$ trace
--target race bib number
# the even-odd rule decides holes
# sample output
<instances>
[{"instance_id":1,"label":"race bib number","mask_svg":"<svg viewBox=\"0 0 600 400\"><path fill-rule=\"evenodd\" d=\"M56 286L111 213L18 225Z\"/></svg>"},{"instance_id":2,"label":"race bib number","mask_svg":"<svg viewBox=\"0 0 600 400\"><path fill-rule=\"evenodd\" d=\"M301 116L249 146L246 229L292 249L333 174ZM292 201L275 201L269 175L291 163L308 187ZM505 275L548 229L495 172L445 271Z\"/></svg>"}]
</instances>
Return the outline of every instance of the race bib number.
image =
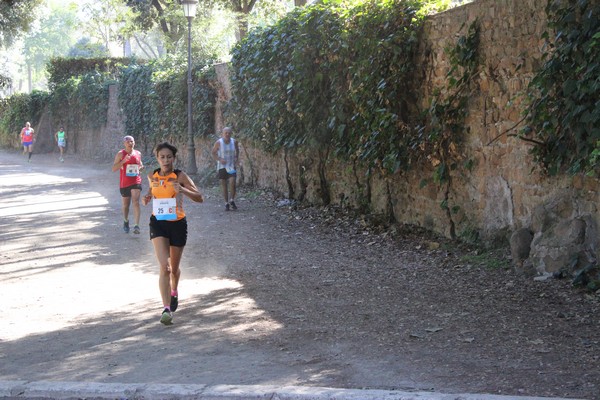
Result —
<instances>
[{"instance_id":1,"label":"race bib number","mask_svg":"<svg viewBox=\"0 0 600 400\"><path fill-rule=\"evenodd\" d=\"M139 174L139 165L137 164L128 164L126 167L126 176L131 176L129 177L138 176Z\"/></svg>"},{"instance_id":2,"label":"race bib number","mask_svg":"<svg viewBox=\"0 0 600 400\"><path fill-rule=\"evenodd\" d=\"M168 198L166 199L153 199L153 214L157 220L175 220L177 216L176 215L176 198Z\"/></svg>"}]
</instances>

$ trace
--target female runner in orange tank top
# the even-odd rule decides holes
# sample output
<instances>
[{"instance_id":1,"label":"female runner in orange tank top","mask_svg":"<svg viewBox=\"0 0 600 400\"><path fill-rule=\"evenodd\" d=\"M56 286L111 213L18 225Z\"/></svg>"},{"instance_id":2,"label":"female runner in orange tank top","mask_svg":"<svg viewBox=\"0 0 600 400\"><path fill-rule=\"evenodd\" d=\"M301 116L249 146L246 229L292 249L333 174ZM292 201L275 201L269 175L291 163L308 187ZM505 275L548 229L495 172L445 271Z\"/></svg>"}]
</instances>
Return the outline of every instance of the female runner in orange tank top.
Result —
<instances>
[{"instance_id":1,"label":"female runner in orange tank top","mask_svg":"<svg viewBox=\"0 0 600 400\"><path fill-rule=\"evenodd\" d=\"M204 198L191 178L184 172L174 168L177 151L177 148L168 143L161 143L155 147L155 155L160 167L148 174L149 190L142 200L144 206L152 202L153 211L150 220L150 236L160 268L159 285L163 308L160 322L169 326L172 322L172 313L178 308L178 285L181 273L179 266L185 244L187 240L187 222L183 208L183 200L185 196L196 202L203 202Z\"/></svg>"}]
</instances>

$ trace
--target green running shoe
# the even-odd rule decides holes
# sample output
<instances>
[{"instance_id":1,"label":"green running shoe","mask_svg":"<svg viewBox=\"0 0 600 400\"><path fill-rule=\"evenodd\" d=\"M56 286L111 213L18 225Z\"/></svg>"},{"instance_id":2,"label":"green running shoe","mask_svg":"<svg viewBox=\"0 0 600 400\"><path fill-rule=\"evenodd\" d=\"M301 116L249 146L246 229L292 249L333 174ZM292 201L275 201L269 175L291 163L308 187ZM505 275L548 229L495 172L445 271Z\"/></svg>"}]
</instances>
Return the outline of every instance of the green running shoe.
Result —
<instances>
[{"instance_id":1,"label":"green running shoe","mask_svg":"<svg viewBox=\"0 0 600 400\"><path fill-rule=\"evenodd\" d=\"M161 316L160 322L165 325L171 325L172 323L172 315L171 311L167 308L165 308Z\"/></svg>"}]
</instances>

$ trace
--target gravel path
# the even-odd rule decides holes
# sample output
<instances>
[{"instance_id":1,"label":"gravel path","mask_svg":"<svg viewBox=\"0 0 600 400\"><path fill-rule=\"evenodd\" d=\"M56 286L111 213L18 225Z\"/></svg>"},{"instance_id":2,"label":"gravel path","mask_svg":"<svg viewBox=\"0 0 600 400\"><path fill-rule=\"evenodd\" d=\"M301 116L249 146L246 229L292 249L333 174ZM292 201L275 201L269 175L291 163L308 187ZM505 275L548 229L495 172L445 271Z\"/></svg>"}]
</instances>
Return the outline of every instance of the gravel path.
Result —
<instances>
[{"instance_id":1,"label":"gravel path","mask_svg":"<svg viewBox=\"0 0 600 400\"><path fill-rule=\"evenodd\" d=\"M573 289L567 280L538 282L515 275L499 254L481 254L422 232L373 226L370 221L336 209L296 208L263 191L243 187L238 199L239 212L224 212L215 187L201 188L208 198L203 205L185 201L191 231L183 258L179 308L170 327L161 326L157 268L146 224L151 209L143 207L141 236L122 233L117 174L110 171L110 160L104 165L68 158L61 164L55 155L34 155L30 164L19 153L0 151L0 285L5 301L0 328L0 380L53 381L301 386L477 393L600 399L600 304L598 296Z\"/></svg>"}]
</instances>

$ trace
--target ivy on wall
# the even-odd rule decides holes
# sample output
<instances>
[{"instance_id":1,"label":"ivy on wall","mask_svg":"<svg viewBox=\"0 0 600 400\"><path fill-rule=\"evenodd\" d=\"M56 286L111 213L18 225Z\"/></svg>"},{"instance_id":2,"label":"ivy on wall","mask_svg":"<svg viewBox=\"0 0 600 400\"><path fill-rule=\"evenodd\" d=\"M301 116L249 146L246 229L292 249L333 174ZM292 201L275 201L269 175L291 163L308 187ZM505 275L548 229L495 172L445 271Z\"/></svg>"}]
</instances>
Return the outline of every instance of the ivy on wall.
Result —
<instances>
[{"instance_id":1,"label":"ivy on wall","mask_svg":"<svg viewBox=\"0 0 600 400\"><path fill-rule=\"evenodd\" d=\"M115 81L109 76L100 73L96 71L92 71L80 76L75 76L55 86L53 91L50 95L50 110L56 122L59 124L82 129L86 127L91 128L98 128L106 124L107 119L108 101L108 86Z\"/></svg>"},{"instance_id":2,"label":"ivy on wall","mask_svg":"<svg viewBox=\"0 0 600 400\"><path fill-rule=\"evenodd\" d=\"M30 94L18 94L3 100L1 107L3 111L0 120L0 135L3 144L10 146L13 142L11 138L16 129L20 130L25 121L30 121L34 127L39 123L42 113L49 111L53 117L55 124L71 128L98 128L106 123L106 112L108 108L108 87L118 75L118 67L122 62L108 59L67 59L55 58L48 63L49 83L50 92L40 91L34 91Z\"/></svg>"},{"instance_id":3,"label":"ivy on wall","mask_svg":"<svg viewBox=\"0 0 600 400\"><path fill-rule=\"evenodd\" d=\"M132 64L123 70L120 81L119 102L125 118L125 133L138 138L143 138L146 145L166 140L176 143L182 141L187 135L187 71L180 68L172 69L158 63L151 63L143 65ZM216 99L216 93L213 87L214 68L194 67L192 71L192 126L194 136L205 136L212 133L214 125L214 110Z\"/></svg>"},{"instance_id":4,"label":"ivy on wall","mask_svg":"<svg viewBox=\"0 0 600 400\"><path fill-rule=\"evenodd\" d=\"M94 72L98 75L108 76L114 78L118 76L121 69L125 66L133 62L133 60L128 58L114 58L103 57L99 58L55 58L51 59L46 68L48 73L48 85L51 92L59 85L67 82L74 77L81 76Z\"/></svg>"},{"instance_id":5,"label":"ivy on wall","mask_svg":"<svg viewBox=\"0 0 600 400\"><path fill-rule=\"evenodd\" d=\"M348 112L345 124L347 128L343 135L338 135L335 146L342 149L346 148L345 156L355 156L369 166L385 173L411 169L414 144L414 127L418 120L416 89L423 80L421 71L416 65L415 60L423 18L418 17L418 11L424 4L418 2L394 1L387 4L371 2L353 10L348 19L344 40L349 51L345 60L349 73L347 77L348 90L344 100Z\"/></svg>"},{"instance_id":6,"label":"ivy on wall","mask_svg":"<svg viewBox=\"0 0 600 400\"><path fill-rule=\"evenodd\" d=\"M34 91L30 94L18 94L5 99L0 99L0 142L4 145L10 146L16 143L20 143L19 135L23 126L29 121L35 127L40 119L43 111L48 102L48 93L41 91Z\"/></svg>"},{"instance_id":7,"label":"ivy on wall","mask_svg":"<svg viewBox=\"0 0 600 400\"><path fill-rule=\"evenodd\" d=\"M519 132L521 138L533 144L532 153L535 159L549 175L553 175L566 172L571 174L583 172L597 176L600 163L600 2L596 0L551 0L546 8L549 20L549 31L544 34L547 44L547 49L543 55L543 65L529 84L528 91L529 106L526 118L527 126Z\"/></svg>"},{"instance_id":8,"label":"ivy on wall","mask_svg":"<svg viewBox=\"0 0 600 400\"><path fill-rule=\"evenodd\" d=\"M234 49L231 76L233 95L229 119L235 122L237 130L269 151L310 148L320 151L320 169L330 154L365 166L367 171L379 171L383 176L409 170L423 162L436 162L435 182L447 181L456 163L455 154L464 133L464 119L470 86L478 64L479 29L477 23L472 24L467 35L449 52L452 64L444 97L437 93L431 108L422 112L417 94L424 81L424 71L417 66L416 59L423 20L423 9L432 3L425 1L388 0L384 1L369 1L350 9L337 9L318 5L296 11L276 25L250 34L245 41ZM322 183L321 191L323 203L328 203L326 184Z\"/></svg>"},{"instance_id":9,"label":"ivy on wall","mask_svg":"<svg viewBox=\"0 0 600 400\"><path fill-rule=\"evenodd\" d=\"M132 61L131 59L102 57L104 58L54 58L48 63L47 68L49 77L48 84L50 89L49 108L57 124L79 129L91 128L96 129L106 124L108 105L108 95L109 85L114 84L119 78L121 69Z\"/></svg>"},{"instance_id":10,"label":"ivy on wall","mask_svg":"<svg viewBox=\"0 0 600 400\"><path fill-rule=\"evenodd\" d=\"M133 136L140 142L140 135L146 136L155 129L152 122L152 117L153 112L151 98L153 94L152 76L153 70L150 66L146 65L132 64L124 69L120 80L119 103L126 121L125 130L124 134Z\"/></svg>"},{"instance_id":11,"label":"ivy on wall","mask_svg":"<svg viewBox=\"0 0 600 400\"><path fill-rule=\"evenodd\" d=\"M332 155L366 166L368 171L378 170L385 174L408 168L413 137L411 130L417 115L415 98L411 98L412 88L418 84L419 71L413 67L418 43L418 35L423 17L419 12L421 6L429 1L386 0L382 1L368 1L350 9L319 5L297 9L275 25L252 33L233 51L231 80L233 95L228 116L238 132L263 146L267 151L312 149L317 152L316 169L320 177L320 196L324 205L330 202L329 189L326 177L326 167Z\"/></svg>"},{"instance_id":12,"label":"ivy on wall","mask_svg":"<svg viewBox=\"0 0 600 400\"><path fill-rule=\"evenodd\" d=\"M269 151L276 151L282 148L293 148L311 143L316 145L327 141L323 134L327 132L327 115L332 104L331 97L336 92L329 77L333 68L332 54L340 50L338 36L340 19L330 10L321 6L295 10L292 14L276 25L248 35L243 43L234 49L232 62L233 70L231 78L234 94L229 110L237 130L259 142ZM322 119L315 117L314 113L326 117Z\"/></svg>"},{"instance_id":13,"label":"ivy on wall","mask_svg":"<svg viewBox=\"0 0 600 400\"><path fill-rule=\"evenodd\" d=\"M140 138L145 147L157 141L168 140L175 142L181 141L187 134L187 72L179 68L169 68L159 63L141 64L129 59L54 59L48 64L50 92L34 92L30 95L26 94L13 96L0 102L0 138L3 144L9 146L14 143L13 136L19 132L26 120L36 126L43 111L49 110L56 124L72 129L98 128L107 124L108 90L110 85L118 83L120 87L119 101L126 119L124 133ZM213 130L216 93L214 87L214 69L195 65L193 72L192 99L194 135L208 135Z\"/></svg>"},{"instance_id":14,"label":"ivy on wall","mask_svg":"<svg viewBox=\"0 0 600 400\"><path fill-rule=\"evenodd\" d=\"M390 1L371 1L349 10L315 6L297 10L276 25L250 34L244 42L234 49L232 83L234 98L230 105L231 120L235 121L237 129L263 145L268 151L305 146L322 149L328 148L341 157L360 160L370 166L391 172L406 167L408 163L406 147L410 146L411 136L408 127L412 125L415 112L415 99L410 97L415 80L414 59L420 20L417 15L418 2L394 0Z\"/></svg>"},{"instance_id":15,"label":"ivy on wall","mask_svg":"<svg viewBox=\"0 0 600 400\"><path fill-rule=\"evenodd\" d=\"M424 150L423 154L435 169L431 179L442 187L444 197L440 206L445 210L449 225L449 233L451 237L455 238L455 224L452 215L459 211L458 206L451 206L450 195L452 184L452 172L457 170L464 171L470 171L473 165L472 160L464 158L461 151L466 132L465 121L467 114L469 100L474 90L474 83L476 76L479 72L480 58L480 28L479 21L475 20L470 24L466 35L460 36L455 45L446 49L450 64L446 77L447 85L434 91L430 104L423 117L424 124L418 129L419 135L419 146ZM428 183L429 179L424 178L421 183L422 186Z\"/></svg>"}]
</instances>

